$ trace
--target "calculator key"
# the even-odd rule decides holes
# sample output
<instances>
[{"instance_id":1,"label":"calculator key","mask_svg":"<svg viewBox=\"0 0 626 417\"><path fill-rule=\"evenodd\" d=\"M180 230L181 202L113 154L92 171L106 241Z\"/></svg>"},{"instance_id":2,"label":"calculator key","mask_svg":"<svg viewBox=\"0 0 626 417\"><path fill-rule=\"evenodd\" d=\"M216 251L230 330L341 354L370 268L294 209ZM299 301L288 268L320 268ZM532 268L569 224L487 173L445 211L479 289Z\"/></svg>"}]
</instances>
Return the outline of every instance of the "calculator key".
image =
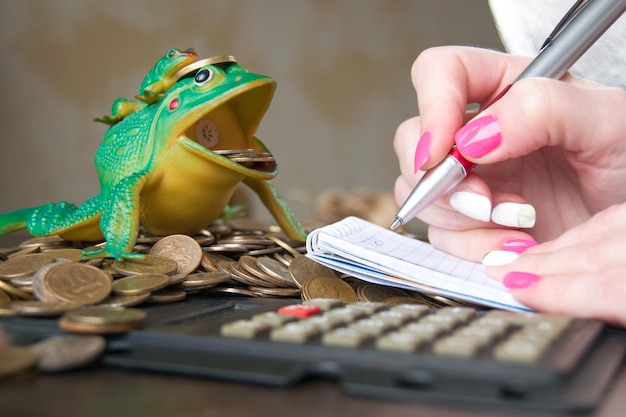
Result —
<instances>
[{"instance_id":1,"label":"calculator key","mask_svg":"<svg viewBox=\"0 0 626 417\"><path fill-rule=\"evenodd\" d=\"M543 354L546 346L526 339L513 339L502 342L494 348L494 358L499 361L529 363L535 363L539 361Z\"/></svg>"},{"instance_id":2,"label":"calculator key","mask_svg":"<svg viewBox=\"0 0 626 417\"><path fill-rule=\"evenodd\" d=\"M416 333L400 332L396 331L396 332L387 333L376 340L376 348L383 351L404 352L413 352L417 350L422 346L429 343L430 339L424 335Z\"/></svg>"},{"instance_id":3,"label":"calculator key","mask_svg":"<svg viewBox=\"0 0 626 417\"><path fill-rule=\"evenodd\" d=\"M369 333L346 327L340 327L322 335L322 344L330 346L348 347L355 348L361 346L373 338L373 336Z\"/></svg>"},{"instance_id":4,"label":"calculator key","mask_svg":"<svg viewBox=\"0 0 626 417\"><path fill-rule=\"evenodd\" d=\"M338 327L346 323L342 319L325 315L317 315L302 320L301 322L314 326L322 331L328 331Z\"/></svg>"},{"instance_id":5,"label":"calculator key","mask_svg":"<svg viewBox=\"0 0 626 417\"><path fill-rule=\"evenodd\" d=\"M370 318L365 318L352 323L349 326L349 328L354 329L374 335L379 335L391 329L396 326L392 324L383 320Z\"/></svg>"},{"instance_id":6,"label":"calculator key","mask_svg":"<svg viewBox=\"0 0 626 417\"><path fill-rule=\"evenodd\" d=\"M313 298L315 299L305 300L301 304L308 305L315 305L321 308L321 310L326 311L343 305L342 300L331 298Z\"/></svg>"},{"instance_id":7,"label":"calculator key","mask_svg":"<svg viewBox=\"0 0 626 417\"><path fill-rule=\"evenodd\" d=\"M272 327L278 327L286 323L297 320L296 316L284 314L280 314L274 311L268 311L270 312L261 313L253 316L252 320L268 324Z\"/></svg>"},{"instance_id":8,"label":"calculator key","mask_svg":"<svg viewBox=\"0 0 626 417\"><path fill-rule=\"evenodd\" d=\"M438 325L446 330L450 330L465 321L464 317L460 317L452 315L445 315L431 314L433 315L428 315L419 320L421 322L428 323L432 323Z\"/></svg>"},{"instance_id":9,"label":"calculator key","mask_svg":"<svg viewBox=\"0 0 626 417\"><path fill-rule=\"evenodd\" d=\"M429 310L430 310L428 306L419 304L400 304L391 307L388 311L396 312L400 312L404 314L408 315L413 318L418 318L428 314Z\"/></svg>"},{"instance_id":10,"label":"calculator key","mask_svg":"<svg viewBox=\"0 0 626 417\"><path fill-rule=\"evenodd\" d=\"M461 357L474 357L481 348L485 346L485 342L479 339L471 337L458 335L453 335L444 337L434 342L433 347L433 352L438 355Z\"/></svg>"},{"instance_id":11,"label":"calculator key","mask_svg":"<svg viewBox=\"0 0 626 417\"><path fill-rule=\"evenodd\" d=\"M429 340L433 340L447 331L445 327L435 323L413 322L415 323L410 323L400 328L398 331L404 333L412 333L416 334L421 335Z\"/></svg>"},{"instance_id":12,"label":"calculator key","mask_svg":"<svg viewBox=\"0 0 626 417\"><path fill-rule=\"evenodd\" d=\"M382 310L387 306L381 302L372 302L362 301L360 302L356 302L348 304L347 307L362 310L367 314L372 314L378 311Z\"/></svg>"},{"instance_id":13,"label":"calculator key","mask_svg":"<svg viewBox=\"0 0 626 417\"><path fill-rule=\"evenodd\" d=\"M467 307L444 307L437 310L436 314L439 315L453 316L459 318L464 322L469 320L475 317L476 313L475 309Z\"/></svg>"},{"instance_id":14,"label":"calculator key","mask_svg":"<svg viewBox=\"0 0 626 417\"><path fill-rule=\"evenodd\" d=\"M411 320L413 316L400 311L395 311L387 310L385 311L381 311L376 313L371 316L372 319L376 319L384 321L394 326L399 326Z\"/></svg>"},{"instance_id":15,"label":"calculator key","mask_svg":"<svg viewBox=\"0 0 626 417\"><path fill-rule=\"evenodd\" d=\"M233 322L222 325L220 331L223 336L252 339L272 328L269 324L264 322L249 320L238 320Z\"/></svg>"},{"instance_id":16,"label":"calculator key","mask_svg":"<svg viewBox=\"0 0 626 417\"><path fill-rule=\"evenodd\" d=\"M273 329L270 333L270 339L276 341L296 343L304 343L320 333L320 329L312 324L301 321L287 323L281 327Z\"/></svg>"},{"instance_id":17,"label":"calculator key","mask_svg":"<svg viewBox=\"0 0 626 417\"><path fill-rule=\"evenodd\" d=\"M348 307L343 307L339 308L333 309L324 313L324 315L342 320L344 323L348 323L360 318L364 317L367 315L365 311Z\"/></svg>"},{"instance_id":18,"label":"calculator key","mask_svg":"<svg viewBox=\"0 0 626 417\"><path fill-rule=\"evenodd\" d=\"M298 318L306 318L315 315L320 314L321 310L319 306L311 304L293 304L285 306L279 308L278 311L279 314L292 315Z\"/></svg>"}]
</instances>

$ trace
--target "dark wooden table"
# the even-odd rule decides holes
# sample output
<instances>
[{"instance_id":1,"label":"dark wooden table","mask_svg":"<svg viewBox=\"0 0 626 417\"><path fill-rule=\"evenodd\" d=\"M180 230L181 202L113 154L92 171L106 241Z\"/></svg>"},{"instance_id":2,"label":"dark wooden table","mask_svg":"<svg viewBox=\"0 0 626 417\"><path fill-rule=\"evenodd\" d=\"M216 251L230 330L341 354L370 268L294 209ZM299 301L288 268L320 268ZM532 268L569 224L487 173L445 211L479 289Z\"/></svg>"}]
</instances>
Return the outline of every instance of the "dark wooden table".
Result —
<instances>
[{"instance_id":1,"label":"dark wooden table","mask_svg":"<svg viewBox=\"0 0 626 417\"><path fill-rule=\"evenodd\" d=\"M0 416L9 417L60 416L101 417L105 416L126 417L187 417L274 416L322 417L337 416L379 417L420 416L488 417L493 416L552 416L557 414L530 413L512 409L505 410L474 407L463 407L421 402L410 403L392 402L356 397L344 393L338 383L331 381L308 381L289 388L274 388L213 380L154 373L129 371L107 368L96 368L58 374L39 374L35 371L0 381ZM622 369L600 407L591 416L626 416L626 369Z\"/></svg>"}]
</instances>

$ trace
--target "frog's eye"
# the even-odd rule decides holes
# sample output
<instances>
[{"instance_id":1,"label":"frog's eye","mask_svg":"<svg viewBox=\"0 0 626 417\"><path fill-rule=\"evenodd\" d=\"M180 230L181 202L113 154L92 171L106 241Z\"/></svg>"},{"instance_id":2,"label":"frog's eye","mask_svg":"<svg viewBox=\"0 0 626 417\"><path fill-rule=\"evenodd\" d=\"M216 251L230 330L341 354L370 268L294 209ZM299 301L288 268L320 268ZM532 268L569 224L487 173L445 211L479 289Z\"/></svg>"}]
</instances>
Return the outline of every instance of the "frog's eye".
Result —
<instances>
[{"instance_id":1,"label":"frog's eye","mask_svg":"<svg viewBox=\"0 0 626 417\"><path fill-rule=\"evenodd\" d=\"M212 73L209 69L201 69L195 76L195 82L196 84L201 85L205 83L211 79L213 74Z\"/></svg>"},{"instance_id":2,"label":"frog's eye","mask_svg":"<svg viewBox=\"0 0 626 417\"><path fill-rule=\"evenodd\" d=\"M173 58L176 54L177 51L174 49L172 49L168 51L167 56L169 58Z\"/></svg>"}]
</instances>

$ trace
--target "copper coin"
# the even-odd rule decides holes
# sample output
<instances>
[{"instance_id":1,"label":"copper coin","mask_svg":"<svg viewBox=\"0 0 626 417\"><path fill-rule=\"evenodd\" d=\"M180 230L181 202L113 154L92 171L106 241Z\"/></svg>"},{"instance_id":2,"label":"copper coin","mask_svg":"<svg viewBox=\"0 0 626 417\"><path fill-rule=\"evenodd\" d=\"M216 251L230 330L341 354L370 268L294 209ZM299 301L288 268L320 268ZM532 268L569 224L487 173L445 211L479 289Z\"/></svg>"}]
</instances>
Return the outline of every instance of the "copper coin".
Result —
<instances>
[{"instance_id":1,"label":"copper coin","mask_svg":"<svg viewBox=\"0 0 626 417\"><path fill-rule=\"evenodd\" d=\"M291 262L288 269L291 277L296 285L301 288L307 279L313 276L319 275L336 276L336 274L332 269L318 263L303 255L297 255Z\"/></svg>"},{"instance_id":2,"label":"copper coin","mask_svg":"<svg viewBox=\"0 0 626 417\"><path fill-rule=\"evenodd\" d=\"M43 283L48 293L52 294L56 300L69 303L86 305L98 303L106 298L111 293L111 283L110 276L105 272L95 267L80 263L69 262L65 263L60 263L49 269L43 278Z\"/></svg>"},{"instance_id":3,"label":"copper coin","mask_svg":"<svg viewBox=\"0 0 626 417\"><path fill-rule=\"evenodd\" d=\"M4 262L0 263L0 279L8 279L26 276L35 274L38 269L53 262L54 258L52 256L41 253L36 253L14 257Z\"/></svg>"},{"instance_id":4,"label":"copper coin","mask_svg":"<svg viewBox=\"0 0 626 417\"><path fill-rule=\"evenodd\" d=\"M357 295L353 288L335 275L318 275L309 278L305 281L302 290L302 294L303 298L308 300L316 298L330 298L337 299L345 303L352 303L358 300Z\"/></svg>"},{"instance_id":5,"label":"copper coin","mask_svg":"<svg viewBox=\"0 0 626 417\"><path fill-rule=\"evenodd\" d=\"M189 236L180 234L175 234L163 238L156 242L149 252L150 255L160 255L172 259L177 263L178 267L176 272L180 274L188 274L196 270L200 264L203 256L203 252L201 246L196 240Z\"/></svg>"},{"instance_id":6,"label":"copper coin","mask_svg":"<svg viewBox=\"0 0 626 417\"><path fill-rule=\"evenodd\" d=\"M141 274L133 275L118 279L112 282L111 288L114 294L121 295L134 295L152 292L163 288L169 284L170 277L168 275L156 273L150 274Z\"/></svg>"}]
</instances>

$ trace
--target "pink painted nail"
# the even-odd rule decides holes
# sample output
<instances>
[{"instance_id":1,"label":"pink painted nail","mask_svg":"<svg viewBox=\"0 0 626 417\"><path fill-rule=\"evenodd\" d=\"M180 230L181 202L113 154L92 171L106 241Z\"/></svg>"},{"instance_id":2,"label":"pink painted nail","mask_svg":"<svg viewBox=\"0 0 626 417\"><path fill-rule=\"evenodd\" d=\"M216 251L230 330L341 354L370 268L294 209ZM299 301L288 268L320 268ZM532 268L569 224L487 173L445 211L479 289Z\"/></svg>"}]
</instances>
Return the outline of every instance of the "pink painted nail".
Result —
<instances>
[{"instance_id":1,"label":"pink painted nail","mask_svg":"<svg viewBox=\"0 0 626 417\"><path fill-rule=\"evenodd\" d=\"M414 174L426 163L430 156L429 150L431 142L431 136L430 132L425 132L420 138L417 146L415 151L414 160Z\"/></svg>"},{"instance_id":2,"label":"pink painted nail","mask_svg":"<svg viewBox=\"0 0 626 417\"><path fill-rule=\"evenodd\" d=\"M523 253L527 249L538 244L538 242L532 239L510 239L505 241L504 241L500 249L503 250L515 252L519 254Z\"/></svg>"},{"instance_id":3,"label":"pink painted nail","mask_svg":"<svg viewBox=\"0 0 626 417\"><path fill-rule=\"evenodd\" d=\"M488 115L471 121L456 132L455 139L459 151L463 154L470 157L481 157L497 147L501 142L502 138L500 126L495 117Z\"/></svg>"},{"instance_id":4,"label":"pink painted nail","mask_svg":"<svg viewBox=\"0 0 626 417\"><path fill-rule=\"evenodd\" d=\"M535 284L540 280L539 276L531 273L521 272L517 272L513 271L506 274L503 279L503 284L506 288L511 289L523 289L528 288Z\"/></svg>"}]
</instances>

